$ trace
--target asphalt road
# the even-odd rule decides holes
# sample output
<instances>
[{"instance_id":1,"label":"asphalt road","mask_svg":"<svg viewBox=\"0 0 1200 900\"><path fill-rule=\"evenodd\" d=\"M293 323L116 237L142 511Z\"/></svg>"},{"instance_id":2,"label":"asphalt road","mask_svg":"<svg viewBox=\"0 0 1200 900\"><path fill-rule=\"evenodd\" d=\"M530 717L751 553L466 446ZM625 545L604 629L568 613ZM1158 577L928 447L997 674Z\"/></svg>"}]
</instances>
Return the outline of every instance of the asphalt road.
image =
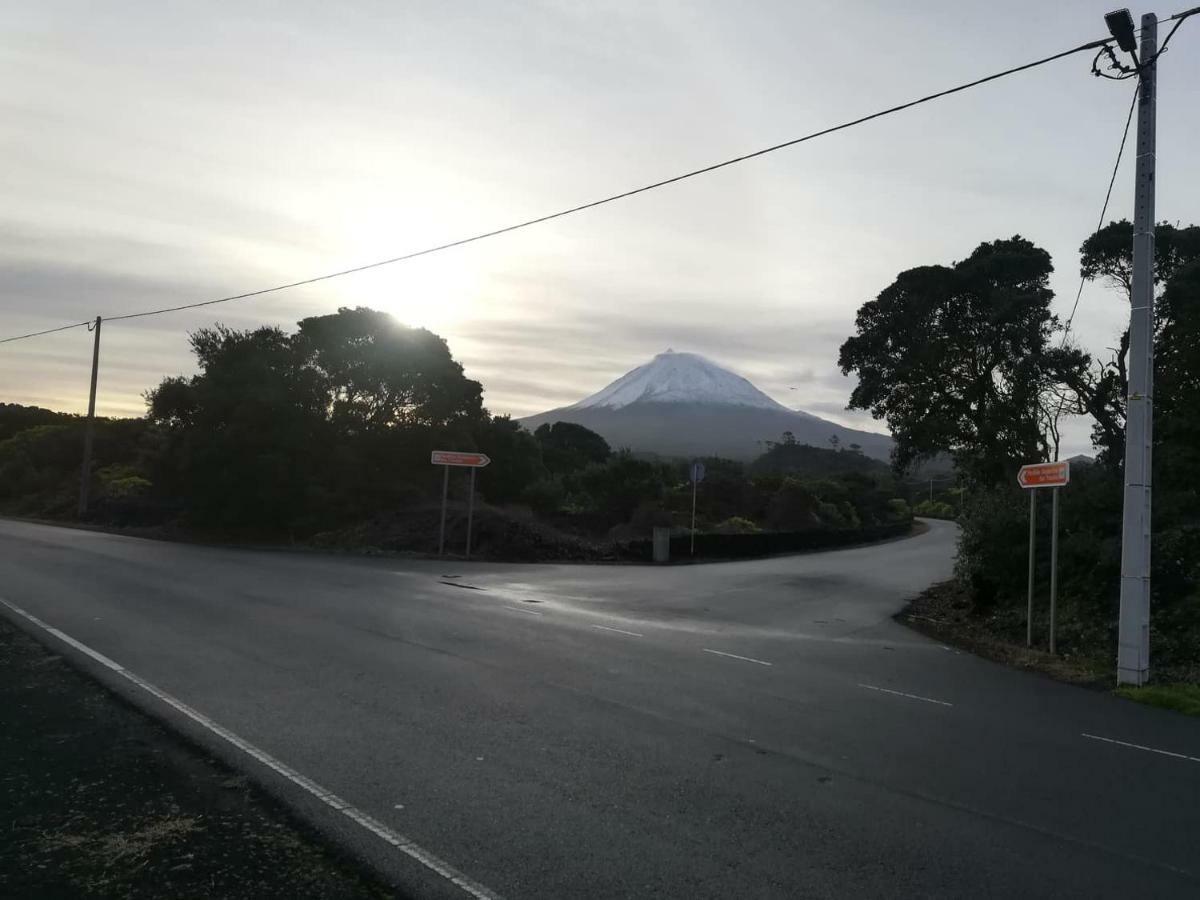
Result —
<instances>
[{"instance_id":1,"label":"asphalt road","mask_svg":"<svg viewBox=\"0 0 1200 900\"><path fill-rule=\"evenodd\" d=\"M324 830L421 895L468 895L415 858L430 853L454 868L477 896L533 897L1198 896L1200 892L1200 721L1020 673L941 646L891 621L907 597L951 572L954 527L936 521L927 535L868 547L758 561L671 568L414 562L197 547L0 520L0 614L40 632L16 607L113 662L104 666L75 645L63 649L110 683L255 774ZM248 744L277 761L273 770L245 753ZM199 716L246 745L240 748L196 721ZM131 678L177 699L172 707Z\"/></svg>"}]
</instances>

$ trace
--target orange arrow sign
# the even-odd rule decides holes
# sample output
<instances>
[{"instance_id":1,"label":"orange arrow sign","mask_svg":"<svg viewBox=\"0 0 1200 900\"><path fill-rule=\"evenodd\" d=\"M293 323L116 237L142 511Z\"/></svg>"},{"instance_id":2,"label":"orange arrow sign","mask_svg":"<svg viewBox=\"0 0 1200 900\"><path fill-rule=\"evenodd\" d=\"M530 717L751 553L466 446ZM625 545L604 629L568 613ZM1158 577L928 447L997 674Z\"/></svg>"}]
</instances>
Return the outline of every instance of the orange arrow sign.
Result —
<instances>
[{"instance_id":1,"label":"orange arrow sign","mask_svg":"<svg viewBox=\"0 0 1200 900\"><path fill-rule=\"evenodd\" d=\"M479 468L487 466L491 461L489 457L483 453L451 451L442 451L434 450L431 455L431 464L440 465Z\"/></svg>"},{"instance_id":2,"label":"orange arrow sign","mask_svg":"<svg viewBox=\"0 0 1200 900\"><path fill-rule=\"evenodd\" d=\"M1026 465L1019 470L1018 477L1019 484L1022 488L1057 487L1065 486L1069 481L1069 462L1065 461Z\"/></svg>"}]
</instances>

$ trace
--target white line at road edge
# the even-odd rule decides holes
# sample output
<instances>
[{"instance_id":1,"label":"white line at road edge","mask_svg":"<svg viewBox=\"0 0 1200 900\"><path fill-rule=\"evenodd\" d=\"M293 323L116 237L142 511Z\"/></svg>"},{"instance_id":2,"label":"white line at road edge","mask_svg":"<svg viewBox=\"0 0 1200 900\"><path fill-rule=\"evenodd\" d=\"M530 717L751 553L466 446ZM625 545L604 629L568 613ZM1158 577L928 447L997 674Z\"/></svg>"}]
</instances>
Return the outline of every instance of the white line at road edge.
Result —
<instances>
[{"instance_id":1,"label":"white line at road edge","mask_svg":"<svg viewBox=\"0 0 1200 900\"><path fill-rule=\"evenodd\" d=\"M772 666L773 663L753 658L738 655L722 651L705 648L701 648L705 652L750 662L765 666Z\"/></svg>"},{"instance_id":2,"label":"white line at road edge","mask_svg":"<svg viewBox=\"0 0 1200 900\"><path fill-rule=\"evenodd\" d=\"M903 692L870 685L859 683L858 686L862 688L894 695L916 700L948 707L952 707L953 703L934 699Z\"/></svg>"},{"instance_id":3,"label":"white line at road edge","mask_svg":"<svg viewBox=\"0 0 1200 900\"><path fill-rule=\"evenodd\" d=\"M503 607L510 610L516 611L531 615L537 616L541 616L543 613L533 610L525 609L520 607L508 606Z\"/></svg>"},{"instance_id":4,"label":"white line at road edge","mask_svg":"<svg viewBox=\"0 0 1200 900\"><path fill-rule=\"evenodd\" d=\"M411 840L351 805L332 792L297 772L214 721L101 654L1 597L0 602L20 616L141 688L268 767L336 811L346 816L429 869L444 877L477 900L501 900L500 896L470 878Z\"/></svg>"},{"instance_id":5,"label":"white line at road edge","mask_svg":"<svg viewBox=\"0 0 1200 900\"><path fill-rule=\"evenodd\" d=\"M1153 748L1146 746L1094 735L1086 733L1081 733L1081 736L1085 738L1134 749L1150 752L1174 758L1200 763L1200 757L1190 756L1185 754Z\"/></svg>"},{"instance_id":6,"label":"white line at road edge","mask_svg":"<svg viewBox=\"0 0 1200 900\"><path fill-rule=\"evenodd\" d=\"M604 630L637 637L642 637L642 634L608 626L596 624L593 624L591 627Z\"/></svg>"}]
</instances>

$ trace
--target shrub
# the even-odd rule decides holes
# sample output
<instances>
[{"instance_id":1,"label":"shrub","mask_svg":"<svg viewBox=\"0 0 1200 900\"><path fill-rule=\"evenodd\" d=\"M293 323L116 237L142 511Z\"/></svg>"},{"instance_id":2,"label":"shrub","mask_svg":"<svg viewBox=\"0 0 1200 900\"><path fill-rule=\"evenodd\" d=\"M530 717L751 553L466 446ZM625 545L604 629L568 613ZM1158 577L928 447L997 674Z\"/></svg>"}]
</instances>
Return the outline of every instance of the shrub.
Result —
<instances>
[{"instance_id":1,"label":"shrub","mask_svg":"<svg viewBox=\"0 0 1200 900\"><path fill-rule=\"evenodd\" d=\"M561 480L555 477L546 477L538 480L527 486L521 493L521 500L536 512L544 514L556 512L561 509L565 498L565 493Z\"/></svg>"},{"instance_id":2,"label":"shrub","mask_svg":"<svg viewBox=\"0 0 1200 900\"><path fill-rule=\"evenodd\" d=\"M926 499L917 504L913 511L915 515L932 518L947 519L954 519L957 517L954 509L950 504L940 501ZM901 504L905 501L899 501Z\"/></svg>"},{"instance_id":3,"label":"shrub","mask_svg":"<svg viewBox=\"0 0 1200 900\"><path fill-rule=\"evenodd\" d=\"M749 534L758 533L761 529L751 520L743 517L733 516L717 524L712 530L713 532L724 535L737 534Z\"/></svg>"}]
</instances>

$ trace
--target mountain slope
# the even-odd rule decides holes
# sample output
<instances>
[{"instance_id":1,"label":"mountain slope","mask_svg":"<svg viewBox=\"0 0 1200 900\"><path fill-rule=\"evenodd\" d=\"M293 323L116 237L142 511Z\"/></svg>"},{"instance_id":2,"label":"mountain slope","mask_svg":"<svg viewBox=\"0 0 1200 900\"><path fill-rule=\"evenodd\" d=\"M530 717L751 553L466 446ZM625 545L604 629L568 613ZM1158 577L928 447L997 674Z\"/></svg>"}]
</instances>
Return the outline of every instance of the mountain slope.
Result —
<instances>
[{"instance_id":1,"label":"mountain slope","mask_svg":"<svg viewBox=\"0 0 1200 900\"><path fill-rule=\"evenodd\" d=\"M544 423L563 421L578 423L604 436L612 446L670 456L715 455L739 459L754 458L765 450L765 441L778 441L785 431L791 431L798 442L828 448L831 437L836 437L843 448L857 443L867 456L887 460L893 441L886 435L850 429L802 411L791 410L766 395L746 379L697 354L667 351L575 404L525 418L521 423L531 430Z\"/></svg>"}]
</instances>

